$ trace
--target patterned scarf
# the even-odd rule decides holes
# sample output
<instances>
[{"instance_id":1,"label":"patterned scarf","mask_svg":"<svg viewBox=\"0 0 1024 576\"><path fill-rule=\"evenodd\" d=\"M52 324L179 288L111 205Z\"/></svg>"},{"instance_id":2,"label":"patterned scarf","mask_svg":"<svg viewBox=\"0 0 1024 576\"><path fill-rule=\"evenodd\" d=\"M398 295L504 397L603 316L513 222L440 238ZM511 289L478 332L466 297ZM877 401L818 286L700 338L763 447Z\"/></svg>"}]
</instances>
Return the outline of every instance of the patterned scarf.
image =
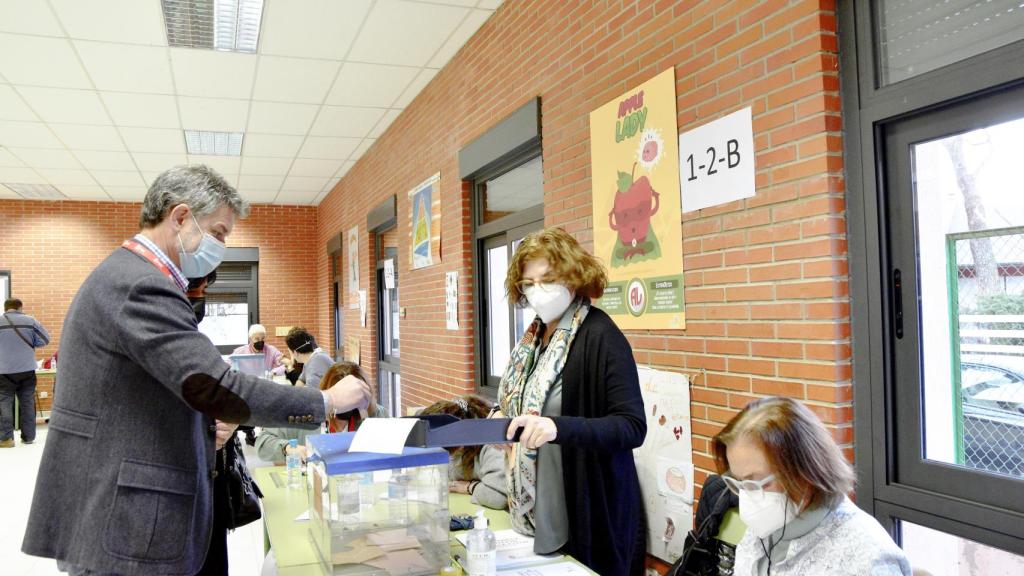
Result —
<instances>
[{"instance_id":1,"label":"patterned scarf","mask_svg":"<svg viewBox=\"0 0 1024 576\"><path fill-rule=\"evenodd\" d=\"M550 340L546 351L542 354L537 354L544 342L539 333L542 324L539 318L534 320L513 352L499 387L498 396L501 410L507 417L514 418L520 415L540 415L550 389L559 380L571 345L590 308L589 299L576 299L567 309L566 314L572 314L570 329L556 329ZM507 461L509 465L507 477L509 508L513 528L518 532L529 535L534 535L537 474L537 449L528 449L518 443L512 445L512 452Z\"/></svg>"}]
</instances>

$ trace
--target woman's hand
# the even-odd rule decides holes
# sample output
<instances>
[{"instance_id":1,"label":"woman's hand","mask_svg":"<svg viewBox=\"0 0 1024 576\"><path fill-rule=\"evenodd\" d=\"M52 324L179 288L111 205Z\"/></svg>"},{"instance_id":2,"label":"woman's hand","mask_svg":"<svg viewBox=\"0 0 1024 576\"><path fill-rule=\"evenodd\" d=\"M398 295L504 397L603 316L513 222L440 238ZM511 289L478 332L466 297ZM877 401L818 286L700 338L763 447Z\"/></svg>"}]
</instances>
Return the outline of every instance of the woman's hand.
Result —
<instances>
[{"instance_id":1,"label":"woman's hand","mask_svg":"<svg viewBox=\"0 0 1024 576\"><path fill-rule=\"evenodd\" d=\"M221 449L233 435L238 428L238 424L232 424L216 420L216 449Z\"/></svg>"},{"instance_id":2,"label":"woman's hand","mask_svg":"<svg viewBox=\"0 0 1024 576\"><path fill-rule=\"evenodd\" d=\"M283 355L281 359L282 364L285 366L288 371L292 371L294 364L294 359L289 355Z\"/></svg>"},{"instance_id":3,"label":"woman's hand","mask_svg":"<svg viewBox=\"0 0 1024 576\"><path fill-rule=\"evenodd\" d=\"M454 480L449 482L449 490L451 493L462 494L469 494L469 488L470 482L463 480Z\"/></svg>"},{"instance_id":4,"label":"woman's hand","mask_svg":"<svg viewBox=\"0 0 1024 576\"><path fill-rule=\"evenodd\" d=\"M512 419L507 432L506 438L512 441L518 428L523 428L519 443L529 449L536 449L556 439L557 435L557 427L552 419L534 415L522 415Z\"/></svg>"}]
</instances>

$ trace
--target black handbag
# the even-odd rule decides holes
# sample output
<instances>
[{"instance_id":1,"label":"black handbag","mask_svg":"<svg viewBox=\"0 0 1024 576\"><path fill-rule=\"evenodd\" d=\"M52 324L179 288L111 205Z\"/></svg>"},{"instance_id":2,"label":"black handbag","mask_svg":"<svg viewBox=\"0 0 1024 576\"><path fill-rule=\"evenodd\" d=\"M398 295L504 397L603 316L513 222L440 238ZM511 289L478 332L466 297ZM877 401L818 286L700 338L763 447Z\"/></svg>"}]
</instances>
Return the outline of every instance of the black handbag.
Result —
<instances>
[{"instance_id":1,"label":"black handbag","mask_svg":"<svg viewBox=\"0 0 1024 576\"><path fill-rule=\"evenodd\" d=\"M227 528L232 530L248 524L261 518L261 510L259 500L263 495L258 486L248 472L244 455L239 440L233 436L230 441L226 443L223 449L223 468L222 472L225 476L227 513L225 523Z\"/></svg>"}]
</instances>

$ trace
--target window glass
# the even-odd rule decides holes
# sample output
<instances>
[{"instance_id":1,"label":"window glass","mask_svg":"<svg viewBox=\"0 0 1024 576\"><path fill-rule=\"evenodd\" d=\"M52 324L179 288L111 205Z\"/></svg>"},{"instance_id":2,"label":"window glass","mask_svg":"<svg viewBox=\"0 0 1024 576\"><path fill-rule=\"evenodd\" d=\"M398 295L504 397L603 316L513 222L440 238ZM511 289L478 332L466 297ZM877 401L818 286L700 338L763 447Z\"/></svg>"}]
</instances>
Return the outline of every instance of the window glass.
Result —
<instances>
[{"instance_id":1,"label":"window glass","mask_svg":"<svg viewBox=\"0 0 1024 576\"><path fill-rule=\"evenodd\" d=\"M542 157L537 157L499 176L485 181L482 187L482 223L488 223L531 207L543 204L543 178Z\"/></svg>"},{"instance_id":2,"label":"window glass","mask_svg":"<svg viewBox=\"0 0 1024 576\"><path fill-rule=\"evenodd\" d=\"M486 250L488 276L487 281L488 322L489 326L488 351L488 359L489 375L501 378L504 373L510 354L511 347L510 340L509 315L509 307L504 285L507 276L508 260L508 248L505 243Z\"/></svg>"},{"instance_id":3,"label":"window glass","mask_svg":"<svg viewBox=\"0 0 1024 576\"><path fill-rule=\"evenodd\" d=\"M1024 574L1024 557L956 536L905 521L899 521L899 526L902 536L902 546L916 574L918 570L925 571L933 576L992 575Z\"/></svg>"},{"instance_id":4,"label":"window glass","mask_svg":"<svg viewBox=\"0 0 1024 576\"><path fill-rule=\"evenodd\" d=\"M215 346L240 346L248 342L249 314L249 308L245 294L214 294L206 293L206 300L205 317L199 325L199 331L207 336Z\"/></svg>"}]
</instances>

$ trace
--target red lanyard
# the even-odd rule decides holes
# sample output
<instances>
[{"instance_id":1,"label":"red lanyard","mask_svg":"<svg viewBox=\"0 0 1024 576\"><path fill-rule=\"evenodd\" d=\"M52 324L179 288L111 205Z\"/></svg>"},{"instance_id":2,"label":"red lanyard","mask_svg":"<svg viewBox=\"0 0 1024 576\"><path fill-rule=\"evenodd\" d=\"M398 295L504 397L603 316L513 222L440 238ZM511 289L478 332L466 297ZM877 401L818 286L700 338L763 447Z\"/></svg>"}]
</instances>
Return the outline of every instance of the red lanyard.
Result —
<instances>
[{"instance_id":1,"label":"red lanyard","mask_svg":"<svg viewBox=\"0 0 1024 576\"><path fill-rule=\"evenodd\" d=\"M142 244L133 239L127 239L122 243L122 247L131 251L147 260L165 275L173 281L175 281L171 271L164 262L159 259L152 251Z\"/></svg>"}]
</instances>

